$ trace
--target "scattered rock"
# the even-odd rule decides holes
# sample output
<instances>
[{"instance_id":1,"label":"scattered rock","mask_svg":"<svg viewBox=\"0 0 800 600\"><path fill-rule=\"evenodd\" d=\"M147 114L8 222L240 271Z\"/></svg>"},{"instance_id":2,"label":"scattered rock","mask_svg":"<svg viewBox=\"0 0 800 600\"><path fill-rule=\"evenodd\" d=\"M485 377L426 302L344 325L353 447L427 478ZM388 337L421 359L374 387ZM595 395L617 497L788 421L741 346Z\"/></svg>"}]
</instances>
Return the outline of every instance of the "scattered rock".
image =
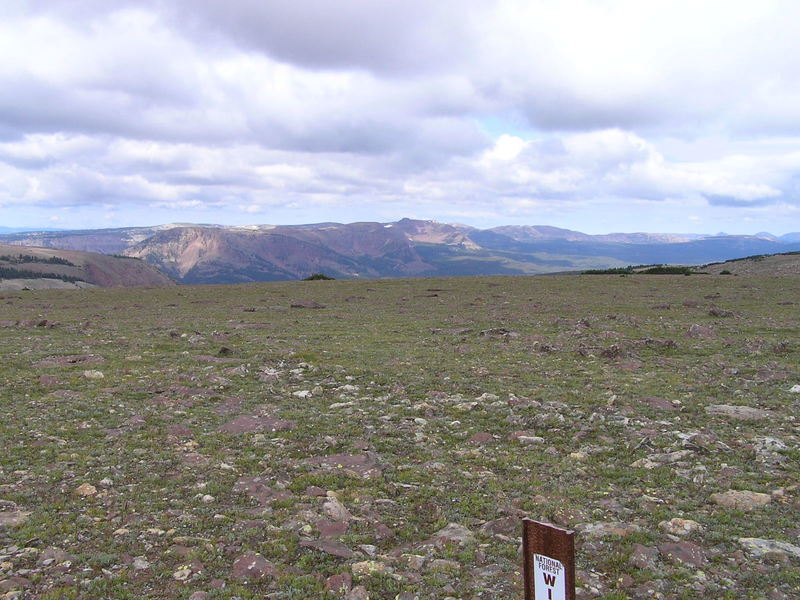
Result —
<instances>
[{"instance_id":1,"label":"scattered rock","mask_svg":"<svg viewBox=\"0 0 800 600\"><path fill-rule=\"evenodd\" d=\"M512 516L508 517L502 517L485 523L480 527L480 531L486 534L495 535L504 535L508 537L516 537L521 535L522 529L521 520L517 517Z\"/></svg>"},{"instance_id":2,"label":"scattered rock","mask_svg":"<svg viewBox=\"0 0 800 600\"><path fill-rule=\"evenodd\" d=\"M274 565L268 561L261 555L254 552L250 551L243 554L236 559L233 564L231 574L234 577L240 579L262 579L269 576L276 576L278 573Z\"/></svg>"},{"instance_id":3,"label":"scattered rock","mask_svg":"<svg viewBox=\"0 0 800 600\"><path fill-rule=\"evenodd\" d=\"M483 445L490 442L494 440L494 436L490 433L486 432L480 432L473 435L468 439L468 443L479 445Z\"/></svg>"},{"instance_id":4,"label":"scattered rock","mask_svg":"<svg viewBox=\"0 0 800 600\"><path fill-rule=\"evenodd\" d=\"M479 336L490 336L508 338L514 338L519 337L520 334L518 332L509 330L505 328L499 327L495 327L480 331Z\"/></svg>"},{"instance_id":5,"label":"scattered rock","mask_svg":"<svg viewBox=\"0 0 800 600\"><path fill-rule=\"evenodd\" d=\"M740 420L755 420L768 418L774 415L772 412L747 406L735 405L710 405L705 408L706 413L712 415L718 415Z\"/></svg>"},{"instance_id":6,"label":"scattered rock","mask_svg":"<svg viewBox=\"0 0 800 600\"><path fill-rule=\"evenodd\" d=\"M232 489L235 492L242 492L247 494L263 505L268 504L274 500L289 498L290 494L282 491L273 489L264 483L264 478L257 477L242 477L237 480Z\"/></svg>"},{"instance_id":7,"label":"scattered rock","mask_svg":"<svg viewBox=\"0 0 800 600\"><path fill-rule=\"evenodd\" d=\"M636 543L633 547L629 560L630 564L640 569L655 569L659 554L656 548L649 547Z\"/></svg>"},{"instance_id":8,"label":"scattered rock","mask_svg":"<svg viewBox=\"0 0 800 600\"><path fill-rule=\"evenodd\" d=\"M367 591L364 586L356 586L346 594L345 600L369 600L369 596Z\"/></svg>"},{"instance_id":9,"label":"scattered rock","mask_svg":"<svg viewBox=\"0 0 800 600\"><path fill-rule=\"evenodd\" d=\"M609 536L620 537L625 537L633 533L638 532L642 529L637 525L632 523L612 522L597 522L593 523L584 523L576 526L576 530L582 534L587 538L601 538Z\"/></svg>"},{"instance_id":10,"label":"scattered rock","mask_svg":"<svg viewBox=\"0 0 800 600\"><path fill-rule=\"evenodd\" d=\"M659 526L668 533L673 535L684 536L703 529L699 523L693 520L678 518L674 518L667 521L663 521L659 523Z\"/></svg>"},{"instance_id":11,"label":"scattered rock","mask_svg":"<svg viewBox=\"0 0 800 600\"><path fill-rule=\"evenodd\" d=\"M709 327L696 324L692 324L687 332L687 336L692 338L699 339L712 339L716 337L716 333Z\"/></svg>"},{"instance_id":12,"label":"scattered rock","mask_svg":"<svg viewBox=\"0 0 800 600\"><path fill-rule=\"evenodd\" d=\"M475 539L474 534L467 528L461 525L454 523L449 523L448 525L435 533L432 539L433 543L439 543L443 544L452 543L456 543L459 545L463 545L474 541Z\"/></svg>"},{"instance_id":13,"label":"scattered rock","mask_svg":"<svg viewBox=\"0 0 800 600\"><path fill-rule=\"evenodd\" d=\"M351 574L345 572L328 577L325 582L325 590L333 593L342 595L348 592L352 586L352 578Z\"/></svg>"},{"instance_id":14,"label":"scattered rock","mask_svg":"<svg viewBox=\"0 0 800 600\"><path fill-rule=\"evenodd\" d=\"M103 372L98 370L83 370L83 376L88 379L103 379L105 376Z\"/></svg>"},{"instance_id":15,"label":"scattered rock","mask_svg":"<svg viewBox=\"0 0 800 600\"><path fill-rule=\"evenodd\" d=\"M340 454L321 457L314 457L305 459L305 462L318 466L327 471L333 470L339 472L351 474L365 479L379 477L382 473L382 468L379 464L377 454L370 452L359 455Z\"/></svg>"},{"instance_id":16,"label":"scattered rock","mask_svg":"<svg viewBox=\"0 0 800 600\"><path fill-rule=\"evenodd\" d=\"M631 464L631 467L639 468L652 469L657 467L671 464L682 460L692 455L694 451L688 450L673 451L675 452L653 454L649 455L645 458L640 459Z\"/></svg>"},{"instance_id":17,"label":"scattered rock","mask_svg":"<svg viewBox=\"0 0 800 600\"><path fill-rule=\"evenodd\" d=\"M254 432L274 432L291 430L296 426L294 422L274 418L267 415L241 415L219 427L220 432L238 435Z\"/></svg>"},{"instance_id":18,"label":"scattered rock","mask_svg":"<svg viewBox=\"0 0 800 600\"><path fill-rule=\"evenodd\" d=\"M17 527L25 523L31 513L20 509L16 503L5 500L0 500L0 528L6 528Z\"/></svg>"},{"instance_id":19,"label":"scattered rock","mask_svg":"<svg viewBox=\"0 0 800 600\"><path fill-rule=\"evenodd\" d=\"M352 564L351 567L352 574L357 577L367 577L374 574L382 574L387 572L387 567L385 563L377 561L369 560Z\"/></svg>"},{"instance_id":20,"label":"scattered rock","mask_svg":"<svg viewBox=\"0 0 800 600\"><path fill-rule=\"evenodd\" d=\"M337 538L345 534L349 526L348 520L339 520L329 521L321 518L316 524L317 529L321 538Z\"/></svg>"},{"instance_id":21,"label":"scattered rock","mask_svg":"<svg viewBox=\"0 0 800 600\"><path fill-rule=\"evenodd\" d=\"M745 552L756 558L762 558L770 554L777 553L786 555L790 555L796 558L800 558L800 547L784 541L772 540L757 538L739 538L738 541L744 548Z\"/></svg>"},{"instance_id":22,"label":"scattered rock","mask_svg":"<svg viewBox=\"0 0 800 600\"><path fill-rule=\"evenodd\" d=\"M96 487L88 483L84 483L74 490L74 493L80 496L86 497L90 497L96 495L97 491Z\"/></svg>"},{"instance_id":23,"label":"scattered rock","mask_svg":"<svg viewBox=\"0 0 800 600\"><path fill-rule=\"evenodd\" d=\"M710 498L712 502L724 507L738 510L747 511L762 507L770 503L773 498L768 494L744 490L739 491L735 490L729 490L723 493L712 494Z\"/></svg>"},{"instance_id":24,"label":"scattered rock","mask_svg":"<svg viewBox=\"0 0 800 600\"><path fill-rule=\"evenodd\" d=\"M670 401L662 398L656 397L645 397L641 399L642 403L656 409L663 410L673 411L678 409L680 407L678 405L674 404Z\"/></svg>"},{"instance_id":25,"label":"scattered rock","mask_svg":"<svg viewBox=\"0 0 800 600\"><path fill-rule=\"evenodd\" d=\"M322 507L323 512L335 521L346 522L351 521L353 517L346 507L337 499L331 497L325 501Z\"/></svg>"},{"instance_id":26,"label":"scattered rock","mask_svg":"<svg viewBox=\"0 0 800 600\"><path fill-rule=\"evenodd\" d=\"M673 563L684 564L698 568L703 567L707 562L705 550L701 547L693 543L683 541L681 542L667 543L659 545L658 549L662 556Z\"/></svg>"}]
</instances>

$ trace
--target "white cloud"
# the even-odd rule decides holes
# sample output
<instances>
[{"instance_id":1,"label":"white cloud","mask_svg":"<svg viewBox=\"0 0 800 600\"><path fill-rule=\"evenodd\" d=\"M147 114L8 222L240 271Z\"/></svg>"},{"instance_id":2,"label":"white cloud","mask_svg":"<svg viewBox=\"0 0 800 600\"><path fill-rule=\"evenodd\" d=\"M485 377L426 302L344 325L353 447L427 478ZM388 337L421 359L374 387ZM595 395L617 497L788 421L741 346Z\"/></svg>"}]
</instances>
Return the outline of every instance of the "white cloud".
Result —
<instances>
[{"instance_id":1,"label":"white cloud","mask_svg":"<svg viewBox=\"0 0 800 600\"><path fill-rule=\"evenodd\" d=\"M649 3L631 0L532 2L522 0L410 1L302 0L293 3L127 0L111 3L98 0L15 0L3 4L0 21L0 204L4 206L91 206L148 207L207 210L225 220L225 208L247 213L281 207L308 208L307 222L329 206L366 219L388 214L466 214L477 222L489 215L529 218L615 204L622 210L640 210L642 201L659 202L663 211L679 202L730 215L757 215L762 224L796 218L800 192L800 68L796 23L800 20L800 4L780 0ZM480 125L489 122L509 124L492 139Z\"/></svg>"}]
</instances>

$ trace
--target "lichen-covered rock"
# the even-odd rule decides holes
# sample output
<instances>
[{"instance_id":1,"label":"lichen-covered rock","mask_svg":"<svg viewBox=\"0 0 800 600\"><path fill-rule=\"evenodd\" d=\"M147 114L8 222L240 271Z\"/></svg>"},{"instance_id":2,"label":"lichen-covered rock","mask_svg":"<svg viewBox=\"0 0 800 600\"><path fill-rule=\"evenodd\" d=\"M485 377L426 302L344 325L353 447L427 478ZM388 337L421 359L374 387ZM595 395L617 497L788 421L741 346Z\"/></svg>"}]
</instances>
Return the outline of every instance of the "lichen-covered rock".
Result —
<instances>
[{"instance_id":1,"label":"lichen-covered rock","mask_svg":"<svg viewBox=\"0 0 800 600\"><path fill-rule=\"evenodd\" d=\"M762 493L745 490L728 490L727 492L712 494L710 498L712 502L721 506L738 510L747 511L762 507L770 503L772 499L769 494Z\"/></svg>"},{"instance_id":2,"label":"lichen-covered rock","mask_svg":"<svg viewBox=\"0 0 800 600\"><path fill-rule=\"evenodd\" d=\"M757 538L739 538L738 541L743 547L746 552L753 557L760 558L770 554L777 553L779 554L790 555L796 558L800 558L800 547L790 543L782 541Z\"/></svg>"}]
</instances>

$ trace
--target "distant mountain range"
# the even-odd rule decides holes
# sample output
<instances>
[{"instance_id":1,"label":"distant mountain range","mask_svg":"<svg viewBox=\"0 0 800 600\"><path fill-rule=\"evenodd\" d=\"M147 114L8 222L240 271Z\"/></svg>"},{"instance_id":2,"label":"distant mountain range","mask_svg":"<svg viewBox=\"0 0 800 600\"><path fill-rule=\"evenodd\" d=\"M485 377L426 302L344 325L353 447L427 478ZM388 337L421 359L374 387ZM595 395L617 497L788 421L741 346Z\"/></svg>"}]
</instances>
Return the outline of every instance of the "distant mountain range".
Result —
<instances>
[{"instance_id":1,"label":"distant mountain range","mask_svg":"<svg viewBox=\"0 0 800 600\"><path fill-rule=\"evenodd\" d=\"M703 264L758 254L771 254L800 250L800 232L777 237L767 233L752 236L631 233L594 235L548 226L503 226L483 230L467 226L420 220L404 219L396 222L328 223L288 226L255 225L242 227L186 224L95 230L24 232L0 235L0 243L77 250L142 258L180 283L224 283L299 279L320 272L336 278L358 278L512 274L535 274L626 266L633 264Z\"/></svg>"}]
</instances>

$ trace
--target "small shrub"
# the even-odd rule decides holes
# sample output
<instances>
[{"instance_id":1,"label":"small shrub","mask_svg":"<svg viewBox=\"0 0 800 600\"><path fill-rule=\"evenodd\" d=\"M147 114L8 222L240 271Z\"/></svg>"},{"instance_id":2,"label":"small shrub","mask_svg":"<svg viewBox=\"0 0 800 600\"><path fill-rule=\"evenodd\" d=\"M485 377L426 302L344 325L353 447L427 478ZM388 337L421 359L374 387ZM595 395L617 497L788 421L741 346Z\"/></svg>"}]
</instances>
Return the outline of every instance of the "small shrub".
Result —
<instances>
[{"instance_id":1,"label":"small shrub","mask_svg":"<svg viewBox=\"0 0 800 600\"><path fill-rule=\"evenodd\" d=\"M324 273L315 273L303 279L303 281L328 280L333 280L336 278L325 275Z\"/></svg>"}]
</instances>

